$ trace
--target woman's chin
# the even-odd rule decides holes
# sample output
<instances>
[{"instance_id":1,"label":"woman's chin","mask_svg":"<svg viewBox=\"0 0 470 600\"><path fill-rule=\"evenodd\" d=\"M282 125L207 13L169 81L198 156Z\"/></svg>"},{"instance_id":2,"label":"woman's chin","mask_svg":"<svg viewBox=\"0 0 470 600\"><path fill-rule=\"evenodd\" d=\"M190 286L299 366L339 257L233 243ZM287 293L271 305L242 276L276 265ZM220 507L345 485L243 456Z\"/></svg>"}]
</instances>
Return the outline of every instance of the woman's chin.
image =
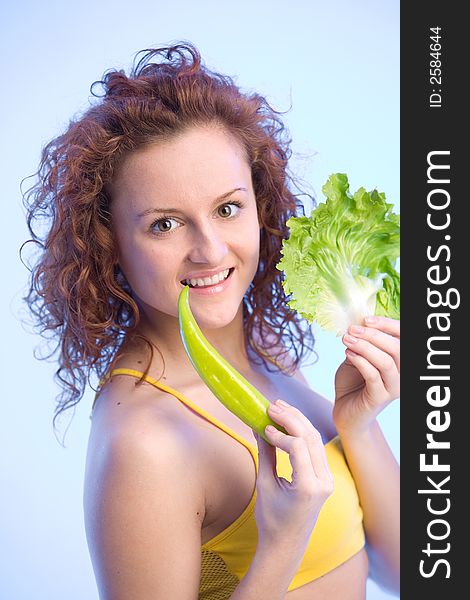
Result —
<instances>
[{"instance_id":1,"label":"woman's chin","mask_svg":"<svg viewBox=\"0 0 470 600\"><path fill-rule=\"evenodd\" d=\"M234 303L227 299L227 301L220 304L220 306L210 306L198 305L198 303L194 302L191 308L193 315L201 330L216 330L230 326L238 318L242 319L242 302Z\"/></svg>"}]
</instances>

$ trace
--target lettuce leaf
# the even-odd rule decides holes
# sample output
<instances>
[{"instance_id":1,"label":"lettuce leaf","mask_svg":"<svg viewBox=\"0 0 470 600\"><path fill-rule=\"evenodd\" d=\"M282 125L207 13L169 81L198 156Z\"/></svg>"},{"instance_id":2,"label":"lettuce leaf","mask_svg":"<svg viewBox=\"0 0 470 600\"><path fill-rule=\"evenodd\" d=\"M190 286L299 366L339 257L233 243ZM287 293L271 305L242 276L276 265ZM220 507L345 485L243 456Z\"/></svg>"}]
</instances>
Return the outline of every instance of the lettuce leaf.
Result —
<instances>
[{"instance_id":1,"label":"lettuce leaf","mask_svg":"<svg viewBox=\"0 0 470 600\"><path fill-rule=\"evenodd\" d=\"M291 217L287 222L290 238L283 240L281 252L282 258L276 267L285 274L282 284L287 296L291 295L288 306L303 316L310 324L315 320L322 329L343 335L351 324L362 324L366 315L383 315L393 318L399 318L400 304L400 276L394 268L400 251L400 231L399 216L390 211L393 205L386 202L385 194L375 190L368 192L362 187L353 195L349 192L348 178L344 173L332 174L322 189L327 201L318 204L309 217Z\"/></svg>"}]
</instances>

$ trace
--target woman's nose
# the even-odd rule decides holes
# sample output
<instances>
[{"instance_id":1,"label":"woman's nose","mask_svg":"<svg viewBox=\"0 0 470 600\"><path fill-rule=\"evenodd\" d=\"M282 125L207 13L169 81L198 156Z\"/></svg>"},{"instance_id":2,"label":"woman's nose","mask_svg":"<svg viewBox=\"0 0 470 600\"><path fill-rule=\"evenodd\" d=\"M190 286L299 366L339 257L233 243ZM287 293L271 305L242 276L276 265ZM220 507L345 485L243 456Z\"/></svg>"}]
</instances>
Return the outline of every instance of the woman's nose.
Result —
<instances>
[{"instance_id":1,"label":"woman's nose","mask_svg":"<svg viewBox=\"0 0 470 600\"><path fill-rule=\"evenodd\" d=\"M192 263L205 264L213 266L218 266L222 264L228 252L228 248L226 243L222 238L219 232L213 227L208 226L201 230L195 231L192 237L190 250L188 258Z\"/></svg>"}]
</instances>

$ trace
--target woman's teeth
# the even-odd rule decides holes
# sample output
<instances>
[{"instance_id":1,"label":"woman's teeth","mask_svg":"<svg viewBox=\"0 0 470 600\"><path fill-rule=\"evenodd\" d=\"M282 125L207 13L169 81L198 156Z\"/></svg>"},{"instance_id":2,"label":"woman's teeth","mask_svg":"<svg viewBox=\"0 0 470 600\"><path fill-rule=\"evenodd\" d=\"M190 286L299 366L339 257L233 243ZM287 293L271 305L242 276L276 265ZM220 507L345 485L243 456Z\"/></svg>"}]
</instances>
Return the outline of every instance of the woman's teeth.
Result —
<instances>
[{"instance_id":1,"label":"woman's teeth","mask_svg":"<svg viewBox=\"0 0 470 600\"><path fill-rule=\"evenodd\" d=\"M214 285L227 278L231 269L227 269L209 278L187 279L182 281L183 285L187 285L188 284L193 287Z\"/></svg>"}]
</instances>

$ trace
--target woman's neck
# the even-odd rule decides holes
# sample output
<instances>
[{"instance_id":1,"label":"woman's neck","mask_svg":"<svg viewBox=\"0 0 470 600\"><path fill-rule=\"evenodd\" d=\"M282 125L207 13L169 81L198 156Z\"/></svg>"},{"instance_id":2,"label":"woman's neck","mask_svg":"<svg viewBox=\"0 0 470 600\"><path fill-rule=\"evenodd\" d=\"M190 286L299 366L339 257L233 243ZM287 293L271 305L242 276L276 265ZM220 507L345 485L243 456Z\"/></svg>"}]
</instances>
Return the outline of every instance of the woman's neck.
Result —
<instances>
[{"instance_id":1,"label":"woman's neck","mask_svg":"<svg viewBox=\"0 0 470 600\"><path fill-rule=\"evenodd\" d=\"M144 336L158 349L154 354L155 369L161 364L162 356L165 364L165 373L177 373L184 379L186 373L190 376L194 373L194 369L185 351L180 335L178 319L169 315L159 315L158 319L150 319L143 313L136 333L139 335L132 338L136 341L130 343L137 353L143 347L138 336ZM224 327L202 331L207 339L226 360L236 369L247 372L252 368L245 345L243 322L243 306L241 305L235 317L229 324Z\"/></svg>"}]
</instances>

